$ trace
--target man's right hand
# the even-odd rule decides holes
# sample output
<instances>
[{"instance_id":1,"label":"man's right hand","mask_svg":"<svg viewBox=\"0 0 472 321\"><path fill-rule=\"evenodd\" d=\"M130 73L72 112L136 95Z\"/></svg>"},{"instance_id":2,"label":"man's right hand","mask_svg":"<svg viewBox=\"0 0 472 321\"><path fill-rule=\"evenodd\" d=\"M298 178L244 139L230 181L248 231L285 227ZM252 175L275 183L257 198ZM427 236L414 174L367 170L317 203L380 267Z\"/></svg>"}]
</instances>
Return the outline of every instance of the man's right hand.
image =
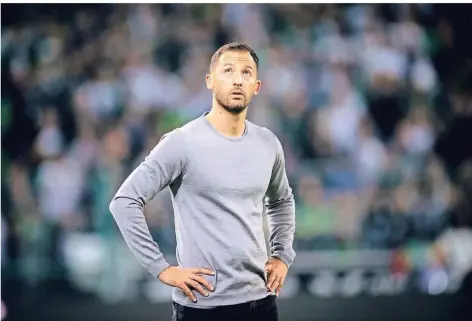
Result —
<instances>
[{"instance_id":1,"label":"man's right hand","mask_svg":"<svg viewBox=\"0 0 472 321\"><path fill-rule=\"evenodd\" d=\"M181 289L193 302L196 302L196 299L192 292L190 288L192 288L198 291L204 296L208 296L210 294L202 287L203 286L210 291L214 290L212 286L201 276L199 274L211 275L215 275L213 271L205 268L185 268L170 266L159 275L158 277L160 281L167 285Z\"/></svg>"}]
</instances>

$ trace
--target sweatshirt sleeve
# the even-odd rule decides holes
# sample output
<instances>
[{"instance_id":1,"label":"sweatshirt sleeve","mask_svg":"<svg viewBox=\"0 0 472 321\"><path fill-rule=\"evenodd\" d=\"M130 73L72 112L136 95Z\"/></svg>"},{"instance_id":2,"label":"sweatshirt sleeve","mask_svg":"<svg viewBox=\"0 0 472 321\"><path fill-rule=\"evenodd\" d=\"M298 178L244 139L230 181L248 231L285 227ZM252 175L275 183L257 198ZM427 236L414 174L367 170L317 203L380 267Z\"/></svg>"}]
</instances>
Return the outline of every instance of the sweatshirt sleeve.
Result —
<instances>
[{"instance_id":1,"label":"sweatshirt sleeve","mask_svg":"<svg viewBox=\"0 0 472 321\"><path fill-rule=\"evenodd\" d=\"M276 156L268 189L266 193L265 204L269 228L269 239L271 256L280 259L290 267L294 260L295 256L295 252L293 248L293 244L295 229L295 205L291 187L290 188L286 172L284 155L281 143L274 134L276 146Z\"/></svg>"},{"instance_id":2,"label":"sweatshirt sleeve","mask_svg":"<svg viewBox=\"0 0 472 321\"><path fill-rule=\"evenodd\" d=\"M110 204L109 209L117 224L119 229L132 253L137 259L155 278L169 266L160 251L157 243L153 241L143 211L145 205L159 192L169 185L183 173L186 162L183 143L178 131L178 129L163 136L159 142L140 165L128 176L116 193Z\"/></svg>"}]
</instances>

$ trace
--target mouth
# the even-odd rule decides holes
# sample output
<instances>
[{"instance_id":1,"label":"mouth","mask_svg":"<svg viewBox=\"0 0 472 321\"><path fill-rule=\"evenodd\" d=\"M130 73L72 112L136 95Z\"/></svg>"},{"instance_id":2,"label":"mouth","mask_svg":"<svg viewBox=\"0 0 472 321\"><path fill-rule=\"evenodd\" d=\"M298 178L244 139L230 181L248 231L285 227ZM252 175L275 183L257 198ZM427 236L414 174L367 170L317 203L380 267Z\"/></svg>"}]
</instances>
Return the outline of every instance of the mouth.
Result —
<instances>
[{"instance_id":1,"label":"mouth","mask_svg":"<svg viewBox=\"0 0 472 321\"><path fill-rule=\"evenodd\" d=\"M231 92L230 95L236 98L242 98L244 97L244 93L239 91L234 91L236 92Z\"/></svg>"}]
</instances>

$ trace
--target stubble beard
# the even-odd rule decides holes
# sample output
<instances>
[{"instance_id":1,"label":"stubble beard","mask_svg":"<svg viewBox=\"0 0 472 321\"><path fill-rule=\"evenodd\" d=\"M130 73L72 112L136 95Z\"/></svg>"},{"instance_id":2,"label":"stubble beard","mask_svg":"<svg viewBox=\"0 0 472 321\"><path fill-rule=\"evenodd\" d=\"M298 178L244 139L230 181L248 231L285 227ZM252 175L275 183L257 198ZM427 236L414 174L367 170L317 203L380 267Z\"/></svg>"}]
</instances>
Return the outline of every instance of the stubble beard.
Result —
<instances>
[{"instance_id":1,"label":"stubble beard","mask_svg":"<svg viewBox=\"0 0 472 321\"><path fill-rule=\"evenodd\" d=\"M247 109L248 105L246 103L246 98L244 95L244 97L239 104L232 104L230 103L230 99L229 97L223 98L218 94L220 93L216 93L215 97L220 106L228 112L234 115L238 115Z\"/></svg>"}]
</instances>

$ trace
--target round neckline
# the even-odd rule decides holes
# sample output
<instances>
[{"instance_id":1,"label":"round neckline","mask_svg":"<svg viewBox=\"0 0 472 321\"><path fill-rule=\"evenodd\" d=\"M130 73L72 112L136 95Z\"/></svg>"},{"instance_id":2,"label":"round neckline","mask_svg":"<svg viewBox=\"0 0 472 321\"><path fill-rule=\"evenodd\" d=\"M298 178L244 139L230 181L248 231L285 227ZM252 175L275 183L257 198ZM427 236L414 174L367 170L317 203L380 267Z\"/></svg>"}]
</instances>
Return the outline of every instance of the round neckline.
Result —
<instances>
[{"instance_id":1,"label":"round neckline","mask_svg":"<svg viewBox=\"0 0 472 321\"><path fill-rule=\"evenodd\" d=\"M235 137L227 136L218 131L209 121L206 117L209 113L209 111L207 111L200 117L202 117L204 121L211 129L214 132L219 136L224 139L230 141L240 141L244 139L247 136L248 132L248 123L246 119L245 121L245 127L244 131L242 135L238 137Z\"/></svg>"}]
</instances>

